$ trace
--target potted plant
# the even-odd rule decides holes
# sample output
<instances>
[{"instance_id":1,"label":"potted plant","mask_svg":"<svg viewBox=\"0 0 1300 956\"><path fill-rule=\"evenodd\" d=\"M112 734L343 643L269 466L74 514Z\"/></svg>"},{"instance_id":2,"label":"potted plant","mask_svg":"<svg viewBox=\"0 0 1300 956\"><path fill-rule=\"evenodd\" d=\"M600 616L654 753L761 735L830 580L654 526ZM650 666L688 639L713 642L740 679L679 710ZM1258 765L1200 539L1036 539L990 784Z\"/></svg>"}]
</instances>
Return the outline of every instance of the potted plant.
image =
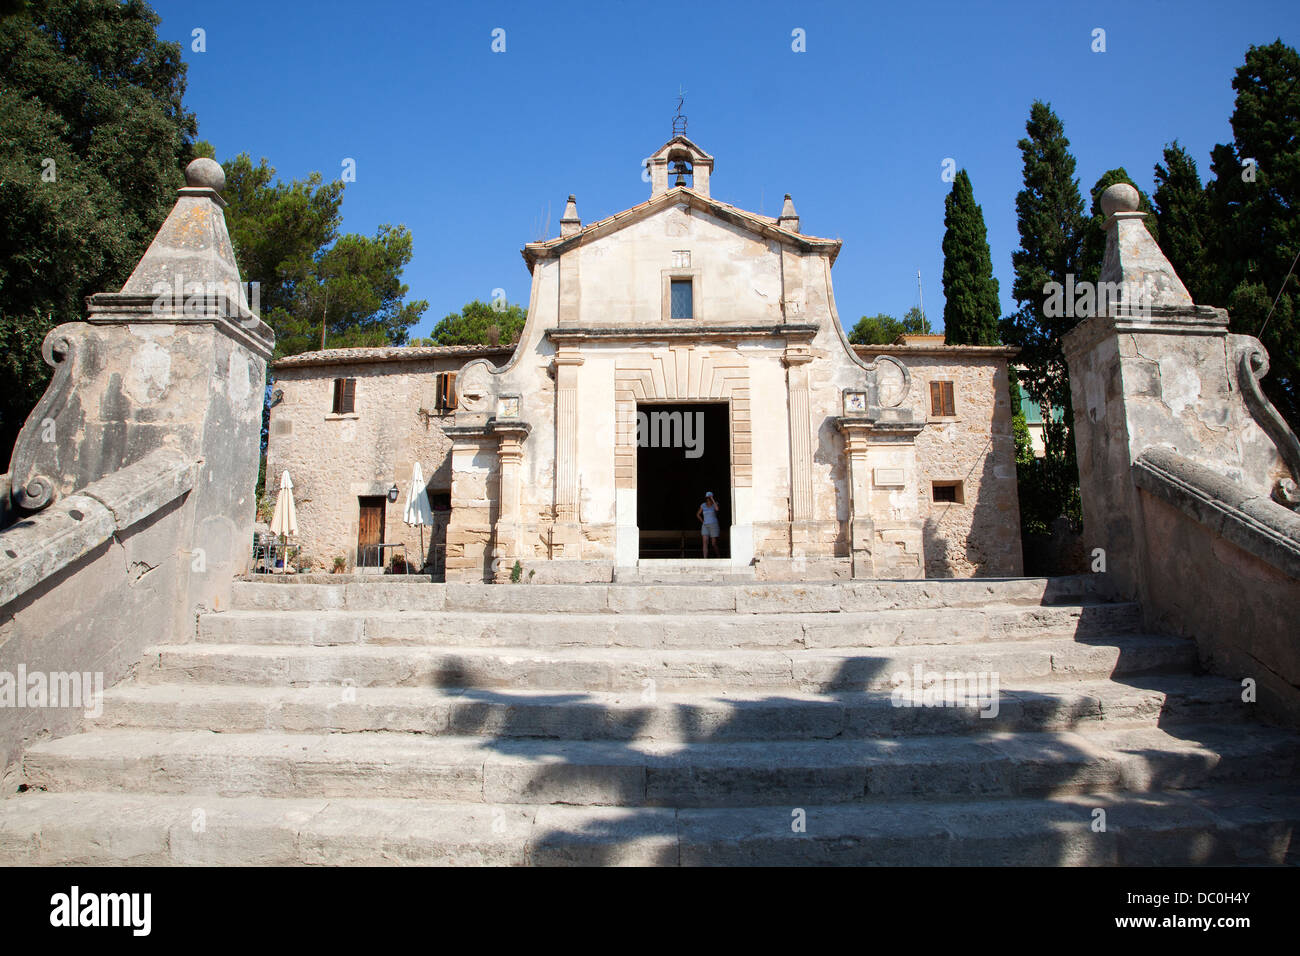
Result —
<instances>
[{"instance_id":1,"label":"potted plant","mask_svg":"<svg viewBox=\"0 0 1300 956\"><path fill-rule=\"evenodd\" d=\"M346 558L340 555L335 557L333 561L333 569L332 573L337 574L343 574L346 570Z\"/></svg>"}]
</instances>

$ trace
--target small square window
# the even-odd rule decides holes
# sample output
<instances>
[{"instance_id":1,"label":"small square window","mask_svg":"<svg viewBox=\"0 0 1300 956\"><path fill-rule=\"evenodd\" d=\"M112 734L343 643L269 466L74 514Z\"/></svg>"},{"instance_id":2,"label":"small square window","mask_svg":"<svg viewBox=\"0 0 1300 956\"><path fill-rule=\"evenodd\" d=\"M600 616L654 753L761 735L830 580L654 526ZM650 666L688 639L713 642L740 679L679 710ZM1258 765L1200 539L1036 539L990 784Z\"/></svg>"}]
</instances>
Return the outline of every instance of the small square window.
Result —
<instances>
[{"instance_id":1,"label":"small square window","mask_svg":"<svg viewBox=\"0 0 1300 956\"><path fill-rule=\"evenodd\" d=\"M335 414L353 414L355 405L355 394L356 378L341 378L334 380L332 411Z\"/></svg>"},{"instance_id":2,"label":"small square window","mask_svg":"<svg viewBox=\"0 0 1300 956\"><path fill-rule=\"evenodd\" d=\"M693 281L687 277L686 279L672 279L670 283L670 317L674 319L689 319L694 317L693 310Z\"/></svg>"},{"instance_id":3,"label":"small square window","mask_svg":"<svg viewBox=\"0 0 1300 956\"><path fill-rule=\"evenodd\" d=\"M960 504L964 503L964 490L960 481L935 481L932 485L932 500L936 503L951 503Z\"/></svg>"}]
</instances>

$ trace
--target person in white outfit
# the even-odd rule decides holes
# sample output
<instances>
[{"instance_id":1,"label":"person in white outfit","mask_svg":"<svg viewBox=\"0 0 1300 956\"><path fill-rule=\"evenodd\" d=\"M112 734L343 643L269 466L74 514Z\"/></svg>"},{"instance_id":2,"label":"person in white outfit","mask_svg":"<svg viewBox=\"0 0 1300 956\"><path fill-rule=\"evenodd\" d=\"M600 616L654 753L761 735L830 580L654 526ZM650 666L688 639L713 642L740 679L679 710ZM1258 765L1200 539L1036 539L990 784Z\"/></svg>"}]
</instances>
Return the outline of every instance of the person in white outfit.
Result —
<instances>
[{"instance_id":1,"label":"person in white outfit","mask_svg":"<svg viewBox=\"0 0 1300 956\"><path fill-rule=\"evenodd\" d=\"M708 491L704 501L697 510L697 520L701 520L702 548L702 558L707 558L710 544L716 557L720 557L717 541L720 535L719 512L719 507L711 491Z\"/></svg>"}]
</instances>

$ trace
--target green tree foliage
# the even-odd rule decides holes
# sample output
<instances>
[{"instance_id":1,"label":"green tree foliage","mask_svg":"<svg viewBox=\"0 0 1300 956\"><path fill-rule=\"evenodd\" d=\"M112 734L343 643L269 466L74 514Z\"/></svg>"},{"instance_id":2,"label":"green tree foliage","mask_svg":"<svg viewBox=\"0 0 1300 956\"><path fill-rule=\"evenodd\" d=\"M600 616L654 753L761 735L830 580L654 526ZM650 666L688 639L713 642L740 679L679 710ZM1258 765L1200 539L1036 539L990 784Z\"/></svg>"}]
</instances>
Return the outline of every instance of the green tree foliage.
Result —
<instances>
[{"instance_id":1,"label":"green tree foliage","mask_svg":"<svg viewBox=\"0 0 1300 956\"><path fill-rule=\"evenodd\" d=\"M901 320L883 313L872 316L862 316L850 332L848 338L850 343L856 345L889 344L895 341L901 334L931 334L932 330L930 324L918 307L913 306Z\"/></svg>"},{"instance_id":2,"label":"green tree foliage","mask_svg":"<svg viewBox=\"0 0 1300 956\"><path fill-rule=\"evenodd\" d=\"M89 2L46 0L26 5L8 4L0 21L0 211L0 373L6 384L0 392L0 457L7 461L19 428L48 383L50 371L40 357L41 342L54 325L82 319L85 295L119 289L170 209L197 128L195 117L182 107L186 72L179 45L157 39L158 16L141 0Z\"/></svg>"},{"instance_id":3,"label":"green tree foliage","mask_svg":"<svg viewBox=\"0 0 1300 956\"><path fill-rule=\"evenodd\" d=\"M400 279L412 256L413 237L404 226L382 225L373 237L340 233L343 182L323 183L320 172L288 184L277 180L265 157L255 167L247 153L223 163L227 183L222 195L227 199L226 219L244 281L259 283L260 315L275 331L277 357L319 349L324 326L326 348L405 344L409 331L427 308L426 301L405 302L408 287Z\"/></svg>"},{"instance_id":4,"label":"green tree foliage","mask_svg":"<svg viewBox=\"0 0 1300 956\"><path fill-rule=\"evenodd\" d=\"M413 344L424 345L454 345L491 344L494 336L500 344L511 344L517 342L526 321L527 310L521 306L505 304L498 310L490 304L475 300L464 306L459 313L453 312L444 317L433 329L429 338L416 340Z\"/></svg>"},{"instance_id":5,"label":"green tree foliage","mask_svg":"<svg viewBox=\"0 0 1300 956\"><path fill-rule=\"evenodd\" d=\"M1261 381L1265 392L1294 429L1300 429L1300 312L1300 276L1290 271L1300 246L1300 54L1279 40L1269 45L1250 48L1232 83L1237 95L1231 121L1234 143L1215 146L1211 158L1212 179L1206 189L1210 216L1215 226L1207 247L1206 272L1213 277L1207 303L1230 309L1232 331L1259 336L1270 354L1271 373Z\"/></svg>"},{"instance_id":6,"label":"green tree foliage","mask_svg":"<svg viewBox=\"0 0 1300 956\"><path fill-rule=\"evenodd\" d=\"M1196 303L1208 304L1213 297L1214 280L1206 258L1206 245L1213 227L1208 204L1195 161L1187 151L1176 141L1163 149L1163 163L1154 166L1155 191L1153 195L1161 247Z\"/></svg>"},{"instance_id":7,"label":"green tree foliage","mask_svg":"<svg viewBox=\"0 0 1300 956\"><path fill-rule=\"evenodd\" d=\"M1079 280L1095 284L1099 279L1104 258L1106 239L1105 223L1106 217L1102 211L1100 201L1102 193L1113 184L1121 182L1127 183L1137 189L1139 194L1139 211L1148 214L1144 223L1154 239L1160 241L1158 222L1154 208L1147 194L1139 188L1122 166L1108 171L1101 176L1092 188L1091 195L1090 217L1084 226L1081 270Z\"/></svg>"},{"instance_id":8,"label":"green tree foliage","mask_svg":"<svg viewBox=\"0 0 1300 956\"><path fill-rule=\"evenodd\" d=\"M958 171L945 204L945 232L942 244L944 259L943 275L945 344L993 345L999 342L998 324L1000 311L998 282L993 274L986 229L981 207L975 203L972 184L965 169Z\"/></svg>"},{"instance_id":9,"label":"green tree foliage","mask_svg":"<svg viewBox=\"0 0 1300 956\"><path fill-rule=\"evenodd\" d=\"M1049 522L1062 514L1077 522L1081 516L1068 374L1060 339L1078 320L1068 315L1051 316L1044 307L1050 282L1065 287L1068 276L1079 278L1083 264L1084 206L1075 172L1076 166L1061 122L1047 103L1034 101L1026 127L1028 136L1020 140L1025 183L1016 200L1021 247L1011 256L1015 273L1013 292L1019 309L1001 321L1002 341L1020 347L1018 378L1032 399L1065 409L1060 422L1048 415L1043 425L1046 457L1019 471L1022 529L1034 530L1044 515Z\"/></svg>"}]
</instances>

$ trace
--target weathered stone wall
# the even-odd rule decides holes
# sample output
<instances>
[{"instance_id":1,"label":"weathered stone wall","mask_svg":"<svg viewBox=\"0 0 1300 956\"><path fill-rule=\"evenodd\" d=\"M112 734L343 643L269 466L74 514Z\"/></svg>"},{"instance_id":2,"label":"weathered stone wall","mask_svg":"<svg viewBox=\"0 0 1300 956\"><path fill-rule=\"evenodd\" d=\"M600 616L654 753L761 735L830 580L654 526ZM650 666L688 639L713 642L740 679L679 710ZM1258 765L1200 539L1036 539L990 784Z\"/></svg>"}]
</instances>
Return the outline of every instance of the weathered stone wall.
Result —
<instances>
[{"instance_id":1,"label":"weathered stone wall","mask_svg":"<svg viewBox=\"0 0 1300 956\"><path fill-rule=\"evenodd\" d=\"M1164 449L1143 455L1138 464L1140 526L1148 559L1143 566L1148 626L1155 630L1183 634L1196 640L1203 664L1214 672L1253 683L1256 700L1265 714L1281 722L1300 725L1300 648L1295 640L1300 616L1300 515Z\"/></svg>"},{"instance_id":2,"label":"weathered stone wall","mask_svg":"<svg viewBox=\"0 0 1300 956\"><path fill-rule=\"evenodd\" d=\"M982 358L965 349L959 356L897 354L912 369L912 406L925 412L927 424L916 438L918 468L921 474L918 491L925 526L926 577L1017 576L1023 572L1014 450L1005 356ZM931 414L929 395L931 381L953 381L955 416L945 418ZM961 481L960 502L934 502L934 482Z\"/></svg>"},{"instance_id":3,"label":"weathered stone wall","mask_svg":"<svg viewBox=\"0 0 1300 956\"><path fill-rule=\"evenodd\" d=\"M0 696L19 672L92 673L107 687L121 678L149 645L189 639L197 612L229 606L234 578L247 569L251 552L259 430L266 363L274 346L271 331L248 308L222 213L224 174L213 160L192 162L174 208L120 292L91 295L86 322L61 325L46 337L42 354L55 369L50 385L22 429L1 486L10 497L0 538ZM8 764L33 736L69 732L79 725L81 709L30 707L0 711L0 759Z\"/></svg>"},{"instance_id":4,"label":"weathered stone wall","mask_svg":"<svg viewBox=\"0 0 1300 956\"><path fill-rule=\"evenodd\" d=\"M0 787L8 791L22 750L37 739L77 732L98 704L90 695L103 690L126 674L149 644L185 640L192 631L193 618L183 599L191 581L204 576L187 552L194 514L193 486L202 469L181 453L162 449L144 460L61 499L1 534L5 560L0 563ZM57 675L78 675L75 698L48 697L40 706L23 677L45 681L47 687L57 687Z\"/></svg>"},{"instance_id":5,"label":"weathered stone wall","mask_svg":"<svg viewBox=\"0 0 1300 956\"><path fill-rule=\"evenodd\" d=\"M355 566L359 518L359 496L384 496L394 483L400 488L397 502L385 502L385 542L405 542L410 560L419 567L421 534L402 520L415 461L420 463L429 495L451 492L451 442L442 430L453 416L437 413L436 374L459 371L467 359L463 356L431 354L435 349L409 349L409 355L430 354L425 358L341 363L329 352L294 357L276 368L274 390L281 395L271 410L265 493L273 499L278 492L282 472L288 470L293 485L302 558L314 568L331 570L336 556L345 557L349 568ZM423 529L426 562L436 563L445 544L446 518L435 514L435 526ZM333 414L333 391L335 378L356 378L354 413ZM362 350L347 353L401 355L404 349Z\"/></svg>"}]
</instances>

